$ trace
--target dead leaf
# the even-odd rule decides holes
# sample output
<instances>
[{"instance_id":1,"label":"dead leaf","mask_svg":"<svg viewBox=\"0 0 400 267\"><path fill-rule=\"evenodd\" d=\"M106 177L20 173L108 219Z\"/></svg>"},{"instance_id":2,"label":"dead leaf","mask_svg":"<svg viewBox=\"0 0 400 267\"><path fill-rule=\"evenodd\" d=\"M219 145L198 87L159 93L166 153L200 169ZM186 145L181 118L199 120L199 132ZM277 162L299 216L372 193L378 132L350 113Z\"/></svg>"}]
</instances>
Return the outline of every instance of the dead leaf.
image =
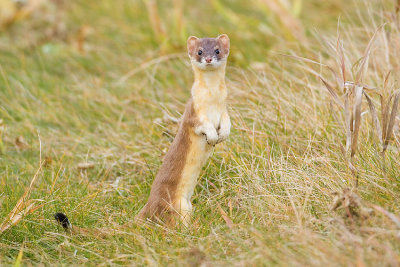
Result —
<instances>
[{"instance_id":1,"label":"dead leaf","mask_svg":"<svg viewBox=\"0 0 400 267\"><path fill-rule=\"evenodd\" d=\"M29 145L28 144L23 137L24 136L19 136L15 139L15 143L16 147L20 150L23 150L29 148Z\"/></svg>"},{"instance_id":2,"label":"dead leaf","mask_svg":"<svg viewBox=\"0 0 400 267\"><path fill-rule=\"evenodd\" d=\"M45 157L43 165L44 167L48 167L52 165L53 161L53 160L50 156L46 156L48 157Z\"/></svg>"},{"instance_id":3,"label":"dead leaf","mask_svg":"<svg viewBox=\"0 0 400 267\"><path fill-rule=\"evenodd\" d=\"M91 26L87 25L82 25L79 30L75 37L74 44L76 48L80 53L84 53L89 50L89 48L86 42L88 36L92 34L94 31L94 30Z\"/></svg>"}]
</instances>

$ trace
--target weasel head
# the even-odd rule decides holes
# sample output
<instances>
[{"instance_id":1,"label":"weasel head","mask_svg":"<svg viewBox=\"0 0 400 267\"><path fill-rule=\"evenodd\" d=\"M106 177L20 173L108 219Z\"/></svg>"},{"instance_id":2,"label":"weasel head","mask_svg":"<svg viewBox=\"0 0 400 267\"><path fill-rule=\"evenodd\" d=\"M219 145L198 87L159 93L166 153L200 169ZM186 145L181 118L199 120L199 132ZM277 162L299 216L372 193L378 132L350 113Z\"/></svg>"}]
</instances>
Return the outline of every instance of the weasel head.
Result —
<instances>
[{"instance_id":1,"label":"weasel head","mask_svg":"<svg viewBox=\"0 0 400 267\"><path fill-rule=\"evenodd\" d=\"M230 42L229 38L226 34L222 34L215 38L198 38L194 36L189 37L187 41L188 53L190 59L194 68L197 68L203 71L209 71L218 69L225 66L227 58L229 54Z\"/></svg>"}]
</instances>

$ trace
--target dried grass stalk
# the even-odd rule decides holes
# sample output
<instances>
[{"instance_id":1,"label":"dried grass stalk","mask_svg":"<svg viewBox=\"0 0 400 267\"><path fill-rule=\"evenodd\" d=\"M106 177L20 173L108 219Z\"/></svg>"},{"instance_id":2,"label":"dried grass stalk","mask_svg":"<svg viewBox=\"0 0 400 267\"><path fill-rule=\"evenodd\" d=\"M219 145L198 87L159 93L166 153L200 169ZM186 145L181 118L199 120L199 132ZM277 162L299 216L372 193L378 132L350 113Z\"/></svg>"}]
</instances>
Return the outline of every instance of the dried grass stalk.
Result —
<instances>
[{"instance_id":1,"label":"dried grass stalk","mask_svg":"<svg viewBox=\"0 0 400 267\"><path fill-rule=\"evenodd\" d=\"M386 115L384 128L385 134L385 138L381 141L383 141L383 152L385 152L391 139L398 109L399 98L400 96L400 91L396 91L389 99L389 100L386 105L385 110L386 110L385 115ZM391 108L390 117L389 115L389 111L390 103L393 98L392 110Z\"/></svg>"},{"instance_id":2,"label":"dried grass stalk","mask_svg":"<svg viewBox=\"0 0 400 267\"><path fill-rule=\"evenodd\" d=\"M370 97L367 92L364 91L364 94L366 98L371 114L373 127L376 132L376 137L377 135L381 146L382 147L383 147L382 136L382 130L380 124L378 115L375 107Z\"/></svg>"},{"instance_id":3,"label":"dried grass stalk","mask_svg":"<svg viewBox=\"0 0 400 267\"><path fill-rule=\"evenodd\" d=\"M24 217L34 212L39 208L44 205L38 205L35 203L39 200L33 200L29 199L30 194L32 190L33 186L37 179L41 170L42 166L41 164L31 181L29 187L25 191L12 210L7 216L4 220L0 227L0 235L6 230L15 225Z\"/></svg>"},{"instance_id":4,"label":"dried grass stalk","mask_svg":"<svg viewBox=\"0 0 400 267\"><path fill-rule=\"evenodd\" d=\"M361 86L356 86L355 88L355 92L353 110L353 121L351 121L351 125L353 129L351 139L351 158L353 158L355 154L357 147L358 138L360 126L361 118L361 108L363 91L363 87Z\"/></svg>"},{"instance_id":5,"label":"dried grass stalk","mask_svg":"<svg viewBox=\"0 0 400 267\"><path fill-rule=\"evenodd\" d=\"M11 227L16 225L17 224L26 216L34 212L38 209L42 207L44 204L40 205L36 205L39 200L35 200L29 199L31 200L20 202L18 203L5 219L0 227L0 234L1 234L5 231Z\"/></svg>"},{"instance_id":6,"label":"dried grass stalk","mask_svg":"<svg viewBox=\"0 0 400 267\"><path fill-rule=\"evenodd\" d=\"M336 103L338 105L342 108L344 109L344 105L340 99L337 93L336 92L328 82L320 76L321 81L323 82L325 86L328 90L331 95Z\"/></svg>"},{"instance_id":7,"label":"dried grass stalk","mask_svg":"<svg viewBox=\"0 0 400 267\"><path fill-rule=\"evenodd\" d=\"M378 137L380 144L382 148L383 156L391 139L398 109L398 104L400 97L400 92L393 93L386 103L384 96L380 94L379 89L369 86L363 84L363 79L367 70L371 51L379 31L385 26L381 25L374 33L369 41L362 57L356 64L357 69L354 81L346 81L346 71L345 56L342 44L340 40L340 34L337 40L336 47L330 46L335 49L338 57L337 61L340 70L340 74L334 71L333 72L338 82L339 87L343 87L344 93L342 96L337 93L338 90L334 89L325 79L318 75L327 89L336 104L343 109L345 123L346 139L345 155L350 151L350 161L348 161L348 166L352 171L354 176L356 176L356 169L354 165L354 157L356 153L361 125L362 98L364 94L367 101L372 119L372 123L374 131ZM368 92L376 93L380 95L381 105L381 124L379 121L379 116L371 97ZM390 72L385 77L384 87L386 89ZM392 108L389 107L393 100ZM333 69L329 68L330 72Z\"/></svg>"},{"instance_id":8,"label":"dried grass stalk","mask_svg":"<svg viewBox=\"0 0 400 267\"><path fill-rule=\"evenodd\" d=\"M344 113L345 117L346 143L346 151L349 151L351 144L351 127L352 129L351 122L351 116L349 98L349 92L346 92L345 96L344 105L344 109L345 109Z\"/></svg>"}]
</instances>

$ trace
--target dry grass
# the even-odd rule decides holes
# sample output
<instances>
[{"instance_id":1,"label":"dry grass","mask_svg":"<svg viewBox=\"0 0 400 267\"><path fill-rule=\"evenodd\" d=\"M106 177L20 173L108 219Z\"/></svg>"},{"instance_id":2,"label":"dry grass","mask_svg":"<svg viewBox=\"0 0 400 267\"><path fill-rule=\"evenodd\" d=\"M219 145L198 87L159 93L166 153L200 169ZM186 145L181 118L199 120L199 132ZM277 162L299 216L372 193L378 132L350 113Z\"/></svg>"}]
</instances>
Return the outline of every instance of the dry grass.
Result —
<instances>
[{"instance_id":1,"label":"dry grass","mask_svg":"<svg viewBox=\"0 0 400 267\"><path fill-rule=\"evenodd\" d=\"M0 236L0 265L111 265L272 266L376 266L398 266L400 262L399 145L398 93L400 36L396 1L324 1L286 1L255 1L252 6L240 1L211 0L201 5L191 1L135 1L72 1L49 1L27 18L4 29L0 37L0 223L40 199L42 206L6 229ZM185 35L214 36L224 31L231 37L232 49L227 75L233 130L228 141L218 146L201 175L193 200L195 209L192 224L188 229L167 229L160 226L138 228L132 220L147 199L152 180L176 130L176 121L189 95L192 76L185 51ZM57 226L53 218L54 212L65 212L79 233L70 235Z\"/></svg>"}]
</instances>

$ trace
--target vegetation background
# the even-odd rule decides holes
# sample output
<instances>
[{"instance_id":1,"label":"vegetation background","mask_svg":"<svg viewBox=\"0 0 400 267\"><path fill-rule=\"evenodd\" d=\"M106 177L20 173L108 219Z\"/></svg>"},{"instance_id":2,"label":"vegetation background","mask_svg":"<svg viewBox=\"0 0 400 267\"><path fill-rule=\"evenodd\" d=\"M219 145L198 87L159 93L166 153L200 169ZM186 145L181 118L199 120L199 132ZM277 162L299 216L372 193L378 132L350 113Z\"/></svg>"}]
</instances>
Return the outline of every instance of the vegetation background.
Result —
<instances>
[{"instance_id":1,"label":"vegetation background","mask_svg":"<svg viewBox=\"0 0 400 267\"><path fill-rule=\"evenodd\" d=\"M80 265L221 266L400 266L400 193L399 120L397 114L400 62L399 1L386 0L273 0L208 0L204 1L162 0L127 1L0 0L0 265L15 266L49 265L72 266ZM189 228L168 229L160 225L141 227L134 225L133 218L147 200L153 178L173 137L193 79L186 51L186 38L190 35L215 36L226 32L231 38L231 53L227 70L230 112L233 125L230 139L217 146L201 176L193 198L194 208L192 223ZM74 226L84 227L80 234L67 234L54 222L53 214L59 211L66 213Z\"/></svg>"}]
</instances>

